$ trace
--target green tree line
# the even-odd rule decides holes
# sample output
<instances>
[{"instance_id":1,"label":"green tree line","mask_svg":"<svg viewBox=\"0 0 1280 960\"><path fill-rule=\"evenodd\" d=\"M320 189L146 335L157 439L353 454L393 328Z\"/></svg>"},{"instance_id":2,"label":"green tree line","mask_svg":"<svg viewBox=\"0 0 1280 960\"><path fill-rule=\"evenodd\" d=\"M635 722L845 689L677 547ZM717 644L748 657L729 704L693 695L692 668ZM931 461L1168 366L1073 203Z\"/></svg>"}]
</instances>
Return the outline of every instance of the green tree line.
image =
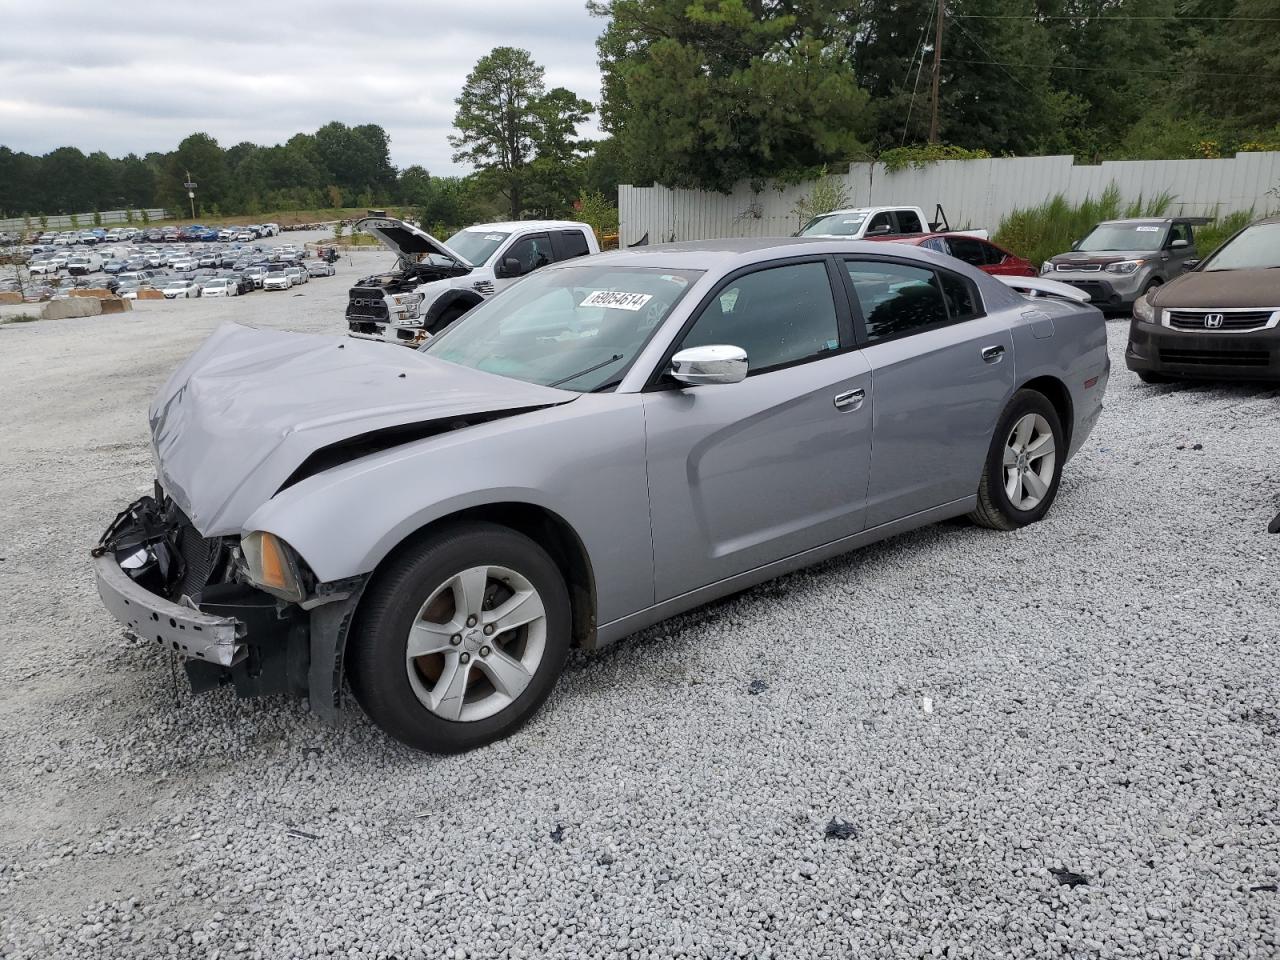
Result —
<instances>
[{"instance_id":1,"label":"green tree line","mask_svg":"<svg viewBox=\"0 0 1280 960\"><path fill-rule=\"evenodd\" d=\"M1280 0L944 0L711 0L588 0L589 9L607 22L597 45L603 80L602 123L615 142L608 147L622 181L727 190L736 180L794 180L810 177L821 165L868 159L928 140L931 83L939 9L943 15L939 84L939 141L995 155L1072 154L1082 160L1206 157L1241 149L1280 148Z\"/></svg>"}]
</instances>

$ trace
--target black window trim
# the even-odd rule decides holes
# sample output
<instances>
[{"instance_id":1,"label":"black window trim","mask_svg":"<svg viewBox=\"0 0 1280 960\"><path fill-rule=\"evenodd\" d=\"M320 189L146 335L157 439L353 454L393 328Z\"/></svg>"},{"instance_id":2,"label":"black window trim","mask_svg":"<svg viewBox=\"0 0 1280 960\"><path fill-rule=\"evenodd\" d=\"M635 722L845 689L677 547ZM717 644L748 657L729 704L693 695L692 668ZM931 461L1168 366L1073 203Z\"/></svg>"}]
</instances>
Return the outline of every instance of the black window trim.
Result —
<instances>
[{"instance_id":1,"label":"black window trim","mask_svg":"<svg viewBox=\"0 0 1280 960\"><path fill-rule=\"evenodd\" d=\"M971 279L958 272L907 258L890 256L875 256L864 254L840 254L835 257L840 261L839 271L845 287L847 300L853 317L859 346L864 349L982 318L988 315L979 286ZM979 309L971 316L952 318L945 296L942 300L948 311L948 320L928 324L912 330L870 341L860 303L845 264L853 262L879 264L889 263L929 271L936 275L947 274L967 284ZM941 290L941 281L939 277L939 290Z\"/></svg>"},{"instance_id":2,"label":"black window trim","mask_svg":"<svg viewBox=\"0 0 1280 960\"><path fill-rule=\"evenodd\" d=\"M839 344L836 350L768 367L748 370L748 377L775 372L833 357L859 349L860 343L857 337L848 290L838 274L844 273L843 266L837 263L837 256L830 254L810 254L757 262L739 268L725 275L694 307L650 374L640 392L653 392L662 390L685 389L688 385L673 381L668 375L672 358L680 349L684 339L712 300L720 296L730 284L746 275L780 267L811 263L821 263L825 266L836 317Z\"/></svg>"}]
</instances>

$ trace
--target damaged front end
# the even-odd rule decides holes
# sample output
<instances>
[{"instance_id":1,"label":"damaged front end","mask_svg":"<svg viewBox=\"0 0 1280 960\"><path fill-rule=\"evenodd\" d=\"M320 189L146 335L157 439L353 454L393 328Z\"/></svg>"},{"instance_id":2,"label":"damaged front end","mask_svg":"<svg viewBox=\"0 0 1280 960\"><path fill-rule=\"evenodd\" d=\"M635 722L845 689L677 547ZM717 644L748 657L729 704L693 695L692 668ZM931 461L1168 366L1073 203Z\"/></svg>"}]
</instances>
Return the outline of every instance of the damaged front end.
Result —
<instances>
[{"instance_id":1,"label":"damaged front end","mask_svg":"<svg viewBox=\"0 0 1280 960\"><path fill-rule=\"evenodd\" d=\"M332 716L339 706L340 654L355 603L363 587L363 577L343 584L320 584L303 568L299 602L287 602L249 581L240 537L202 537L180 508L157 484L154 495L140 498L115 518L92 552L99 592L110 613L135 635L184 658L187 676L195 693L230 684L241 698L271 694L310 695L318 713Z\"/></svg>"}]
</instances>

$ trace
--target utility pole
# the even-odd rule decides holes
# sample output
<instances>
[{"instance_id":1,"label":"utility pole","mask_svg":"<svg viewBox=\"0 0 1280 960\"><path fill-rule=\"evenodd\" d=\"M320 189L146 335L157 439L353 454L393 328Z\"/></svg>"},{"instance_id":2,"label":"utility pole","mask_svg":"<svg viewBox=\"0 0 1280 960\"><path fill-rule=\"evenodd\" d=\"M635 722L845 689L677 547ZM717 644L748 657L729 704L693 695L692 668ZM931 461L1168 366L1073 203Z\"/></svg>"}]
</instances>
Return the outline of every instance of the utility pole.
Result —
<instances>
[{"instance_id":1,"label":"utility pole","mask_svg":"<svg viewBox=\"0 0 1280 960\"><path fill-rule=\"evenodd\" d=\"M931 115L928 142L934 144L938 142L939 116L939 94L942 46L945 12L944 0L937 0L936 23L932 76L931 103Z\"/></svg>"},{"instance_id":2,"label":"utility pole","mask_svg":"<svg viewBox=\"0 0 1280 960\"><path fill-rule=\"evenodd\" d=\"M186 172L186 180L183 185L187 190L191 205L191 215L193 222L196 216L194 203L195 191L197 184L192 179L188 169Z\"/></svg>"}]
</instances>

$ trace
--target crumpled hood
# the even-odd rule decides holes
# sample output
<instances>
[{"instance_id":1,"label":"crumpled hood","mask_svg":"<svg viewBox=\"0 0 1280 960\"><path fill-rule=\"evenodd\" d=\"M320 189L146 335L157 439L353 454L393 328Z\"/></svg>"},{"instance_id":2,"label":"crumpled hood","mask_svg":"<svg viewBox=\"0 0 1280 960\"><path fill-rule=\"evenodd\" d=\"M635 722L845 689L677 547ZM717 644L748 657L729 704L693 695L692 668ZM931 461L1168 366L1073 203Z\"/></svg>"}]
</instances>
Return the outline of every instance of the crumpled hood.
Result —
<instances>
[{"instance_id":1,"label":"crumpled hood","mask_svg":"<svg viewBox=\"0 0 1280 960\"><path fill-rule=\"evenodd\" d=\"M1241 308L1280 309L1280 269L1268 269L1200 270L1185 273L1159 288L1149 300L1156 306L1167 308Z\"/></svg>"},{"instance_id":2,"label":"crumpled hood","mask_svg":"<svg viewBox=\"0 0 1280 960\"><path fill-rule=\"evenodd\" d=\"M334 444L376 431L478 415L543 407L571 401L576 394L481 372L400 347L341 337L259 330L228 322L219 328L170 378L151 403L149 418L158 479L204 537L237 534L250 514L273 496L309 455Z\"/></svg>"}]
</instances>

